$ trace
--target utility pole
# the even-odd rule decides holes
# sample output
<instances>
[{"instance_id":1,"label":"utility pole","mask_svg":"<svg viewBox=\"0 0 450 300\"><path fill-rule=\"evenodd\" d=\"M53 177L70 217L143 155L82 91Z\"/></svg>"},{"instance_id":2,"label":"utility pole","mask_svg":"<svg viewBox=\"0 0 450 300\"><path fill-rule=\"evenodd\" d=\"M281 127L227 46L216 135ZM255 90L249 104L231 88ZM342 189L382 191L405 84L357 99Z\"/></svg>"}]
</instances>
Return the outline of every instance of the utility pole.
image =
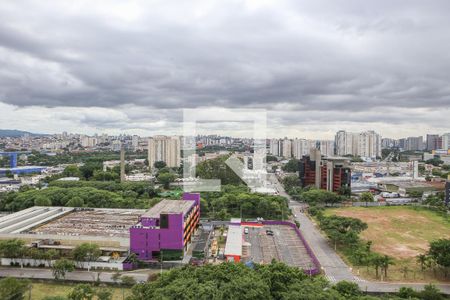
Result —
<instances>
[{"instance_id":1,"label":"utility pole","mask_svg":"<svg viewBox=\"0 0 450 300\"><path fill-rule=\"evenodd\" d=\"M162 248L160 252L161 254L161 259L160 270L160 274L162 277L163 269L163 251Z\"/></svg>"}]
</instances>

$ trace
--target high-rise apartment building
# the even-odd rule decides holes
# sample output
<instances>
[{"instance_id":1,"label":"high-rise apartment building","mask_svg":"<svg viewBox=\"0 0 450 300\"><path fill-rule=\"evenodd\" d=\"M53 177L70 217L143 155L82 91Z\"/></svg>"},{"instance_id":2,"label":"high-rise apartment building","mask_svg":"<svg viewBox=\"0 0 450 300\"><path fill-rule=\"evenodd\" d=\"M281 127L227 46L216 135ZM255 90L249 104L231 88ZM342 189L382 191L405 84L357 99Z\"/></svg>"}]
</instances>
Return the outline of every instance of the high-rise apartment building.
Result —
<instances>
[{"instance_id":1,"label":"high-rise apartment building","mask_svg":"<svg viewBox=\"0 0 450 300\"><path fill-rule=\"evenodd\" d=\"M309 154L310 150L310 149L315 147L314 143L310 140L302 139L295 138L292 142L292 146L293 152L292 154L294 158L299 159L300 159L304 156Z\"/></svg>"},{"instance_id":2,"label":"high-rise apartment building","mask_svg":"<svg viewBox=\"0 0 450 300\"><path fill-rule=\"evenodd\" d=\"M382 138L381 143L382 150L383 149L389 149L400 146L399 145L399 140L397 140L390 138Z\"/></svg>"},{"instance_id":3,"label":"high-rise apartment building","mask_svg":"<svg viewBox=\"0 0 450 300\"><path fill-rule=\"evenodd\" d=\"M335 152L338 156L351 155L355 156L368 157L372 158L381 157L381 136L373 131L369 131L358 133L347 132L342 130L336 133L335 140Z\"/></svg>"},{"instance_id":4,"label":"high-rise apartment building","mask_svg":"<svg viewBox=\"0 0 450 300\"><path fill-rule=\"evenodd\" d=\"M358 155L362 157L370 157L372 158L381 157L381 136L373 131L366 131L368 132L363 132L359 134L358 141Z\"/></svg>"},{"instance_id":5,"label":"high-rise apartment building","mask_svg":"<svg viewBox=\"0 0 450 300\"><path fill-rule=\"evenodd\" d=\"M278 139L271 139L269 143L269 153L275 156L282 156L282 141Z\"/></svg>"},{"instance_id":6,"label":"high-rise apartment building","mask_svg":"<svg viewBox=\"0 0 450 300\"><path fill-rule=\"evenodd\" d=\"M286 138L285 137L282 141L282 154L281 156L288 159L292 157L292 142L290 139Z\"/></svg>"},{"instance_id":7,"label":"high-rise apartment building","mask_svg":"<svg viewBox=\"0 0 450 300\"><path fill-rule=\"evenodd\" d=\"M410 137L406 138L404 150L409 151L419 151L424 150L425 146L423 141L423 137L421 136L417 137Z\"/></svg>"},{"instance_id":8,"label":"high-rise apartment building","mask_svg":"<svg viewBox=\"0 0 450 300\"><path fill-rule=\"evenodd\" d=\"M437 134L427 134L426 137L426 150L431 151L431 150L435 150L439 148L438 145L439 135Z\"/></svg>"},{"instance_id":9,"label":"high-rise apartment building","mask_svg":"<svg viewBox=\"0 0 450 300\"><path fill-rule=\"evenodd\" d=\"M137 135L133 135L131 141L131 146L133 150L133 151L137 151L139 147L139 136Z\"/></svg>"},{"instance_id":10,"label":"high-rise apartment building","mask_svg":"<svg viewBox=\"0 0 450 300\"><path fill-rule=\"evenodd\" d=\"M446 133L441 136L442 144L441 148L446 150L450 149L450 133Z\"/></svg>"},{"instance_id":11,"label":"high-rise apartment building","mask_svg":"<svg viewBox=\"0 0 450 300\"><path fill-rule=\"evenodd\" d=\"M321 153L327 157L335 156L334 155L334 151L335 145L334 141L326 140L318 140L316 144L316 148L318 148L321 152Z\"/></svg>"},{"instance_id":12,"label":"high-rise apartment building","mask_svg":"<svg viewBox=\"0 0 450 300\"><path fill-rule=\"evenodd\" d=\"M91 148L97 145L98 141L97 138L86 136L82 136L80 140L81 146L87 148Z\"/></svg>"},{"instance_id":13,"label":"high-rise apartment building","mask_svg":"<svg viewBox=\"0 0 450 300\"><path fill-rule=\"evenodd\" d=\"M154 167L154 163L158 161L164 161L168 167L172 168L179 167L181 163L180 150L180 138L177 136L155 136L150 138L148 142L148 157L149 165L152 169Z\"/></svg>"}]
</instances>

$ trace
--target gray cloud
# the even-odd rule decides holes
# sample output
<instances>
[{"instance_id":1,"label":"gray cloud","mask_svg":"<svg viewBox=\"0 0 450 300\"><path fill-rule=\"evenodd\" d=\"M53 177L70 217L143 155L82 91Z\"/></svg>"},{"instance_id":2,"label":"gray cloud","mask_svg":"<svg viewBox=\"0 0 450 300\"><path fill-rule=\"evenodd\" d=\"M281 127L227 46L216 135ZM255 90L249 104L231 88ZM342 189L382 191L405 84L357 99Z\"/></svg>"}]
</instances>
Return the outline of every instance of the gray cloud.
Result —
<instances>
[{"instance_id":1,"label":"gray cloud","mask_svg":"<svg viewBox=\"0 0 450 300\"><path fill-rule=\"evenodd\" d=\"M280 124L291 125L311 121L403 123L413 116L431 127L438 118L430 119L429 109L447 112L450 105L449 69L450 37L449 1L435 1L432 5L423 1L280 1L237 1L184 1L92 2L3 1L0 5L0 102L22 107L34 106L57 107L104 107L126 112L128 106L149 108L168 112L152 118L160 121L176 113L177 109L209 106L265 108L285 114L279 117ZM84 121L100 127L110 126L107 120L94 117L85 117ZM303 119L292 117L291 111L296 111Z\"/></svg>"}]
</instances>

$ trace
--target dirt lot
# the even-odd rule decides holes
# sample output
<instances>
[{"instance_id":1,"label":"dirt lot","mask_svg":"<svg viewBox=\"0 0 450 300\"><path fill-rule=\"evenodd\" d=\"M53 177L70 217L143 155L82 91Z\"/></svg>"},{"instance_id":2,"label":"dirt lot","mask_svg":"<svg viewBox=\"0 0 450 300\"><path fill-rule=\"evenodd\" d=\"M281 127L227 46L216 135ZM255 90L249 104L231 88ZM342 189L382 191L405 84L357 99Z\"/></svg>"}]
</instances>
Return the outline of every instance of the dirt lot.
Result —
<instances>
[{"instance_id":1,"label":"dirt lot","mask_svg":"<svg viewBox=\"0 0 450 300\"><path fill-rule=\"evenodd\" d=\"M450 238L450 223L445 220L433 212L424 210L415 210L409 207L380 207L372 208L351 207L347 208L332 209L326 210L326 214L336 214L341 216L354 217L362 220L368 224L368 229L361 234L362 239L373 241L373 250L377 252L391 256L398 259L412 258L427 251L429 246L429 242L441 238Z\"/></svg>"},{"instance_id":2,"label":"dirt lot","mask_svg":"<svg viewBox=\"0 0 450 300\"><path fill-rule=\"evenodd\" d=\"M388 278L383 280L392 281L428 282L435 281L448 282L448 278L444 278L440 271L436 273L430 269L422 271L416 259L416 255L425 253L429 247L429 242L441 238L450 238L450 222L432 211L421 209L416 210L411 207L374 207L370 208L358 207L346 207L348 208L327 209L324 215L331 215L333 214L361 219L368 224L368 229L361 234L361 239L373 241L372 250L379 253L389 255L395 259L395 264L389 268L389 273ZM355 273L360 276L371 279L375 279L375 273L374 268L354 266Z\"/></svg>"}]
</instances>

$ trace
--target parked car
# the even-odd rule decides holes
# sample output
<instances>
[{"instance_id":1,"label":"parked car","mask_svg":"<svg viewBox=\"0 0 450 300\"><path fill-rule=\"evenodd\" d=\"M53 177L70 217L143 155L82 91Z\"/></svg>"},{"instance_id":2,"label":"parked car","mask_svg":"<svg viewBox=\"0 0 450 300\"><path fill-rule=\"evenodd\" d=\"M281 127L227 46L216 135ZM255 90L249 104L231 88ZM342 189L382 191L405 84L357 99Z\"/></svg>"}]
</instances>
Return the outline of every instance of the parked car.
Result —
<instances>
[{"instance_id":1,"label":"parked car","mask_svg":"<svg viewBox=\"0 0 450 300\"><path fill-rule=\"evenodd\" d=\"M249 233L249 228L247 227L244 228L244 233L247 234Z\"/></svg>"}]
</instances>

